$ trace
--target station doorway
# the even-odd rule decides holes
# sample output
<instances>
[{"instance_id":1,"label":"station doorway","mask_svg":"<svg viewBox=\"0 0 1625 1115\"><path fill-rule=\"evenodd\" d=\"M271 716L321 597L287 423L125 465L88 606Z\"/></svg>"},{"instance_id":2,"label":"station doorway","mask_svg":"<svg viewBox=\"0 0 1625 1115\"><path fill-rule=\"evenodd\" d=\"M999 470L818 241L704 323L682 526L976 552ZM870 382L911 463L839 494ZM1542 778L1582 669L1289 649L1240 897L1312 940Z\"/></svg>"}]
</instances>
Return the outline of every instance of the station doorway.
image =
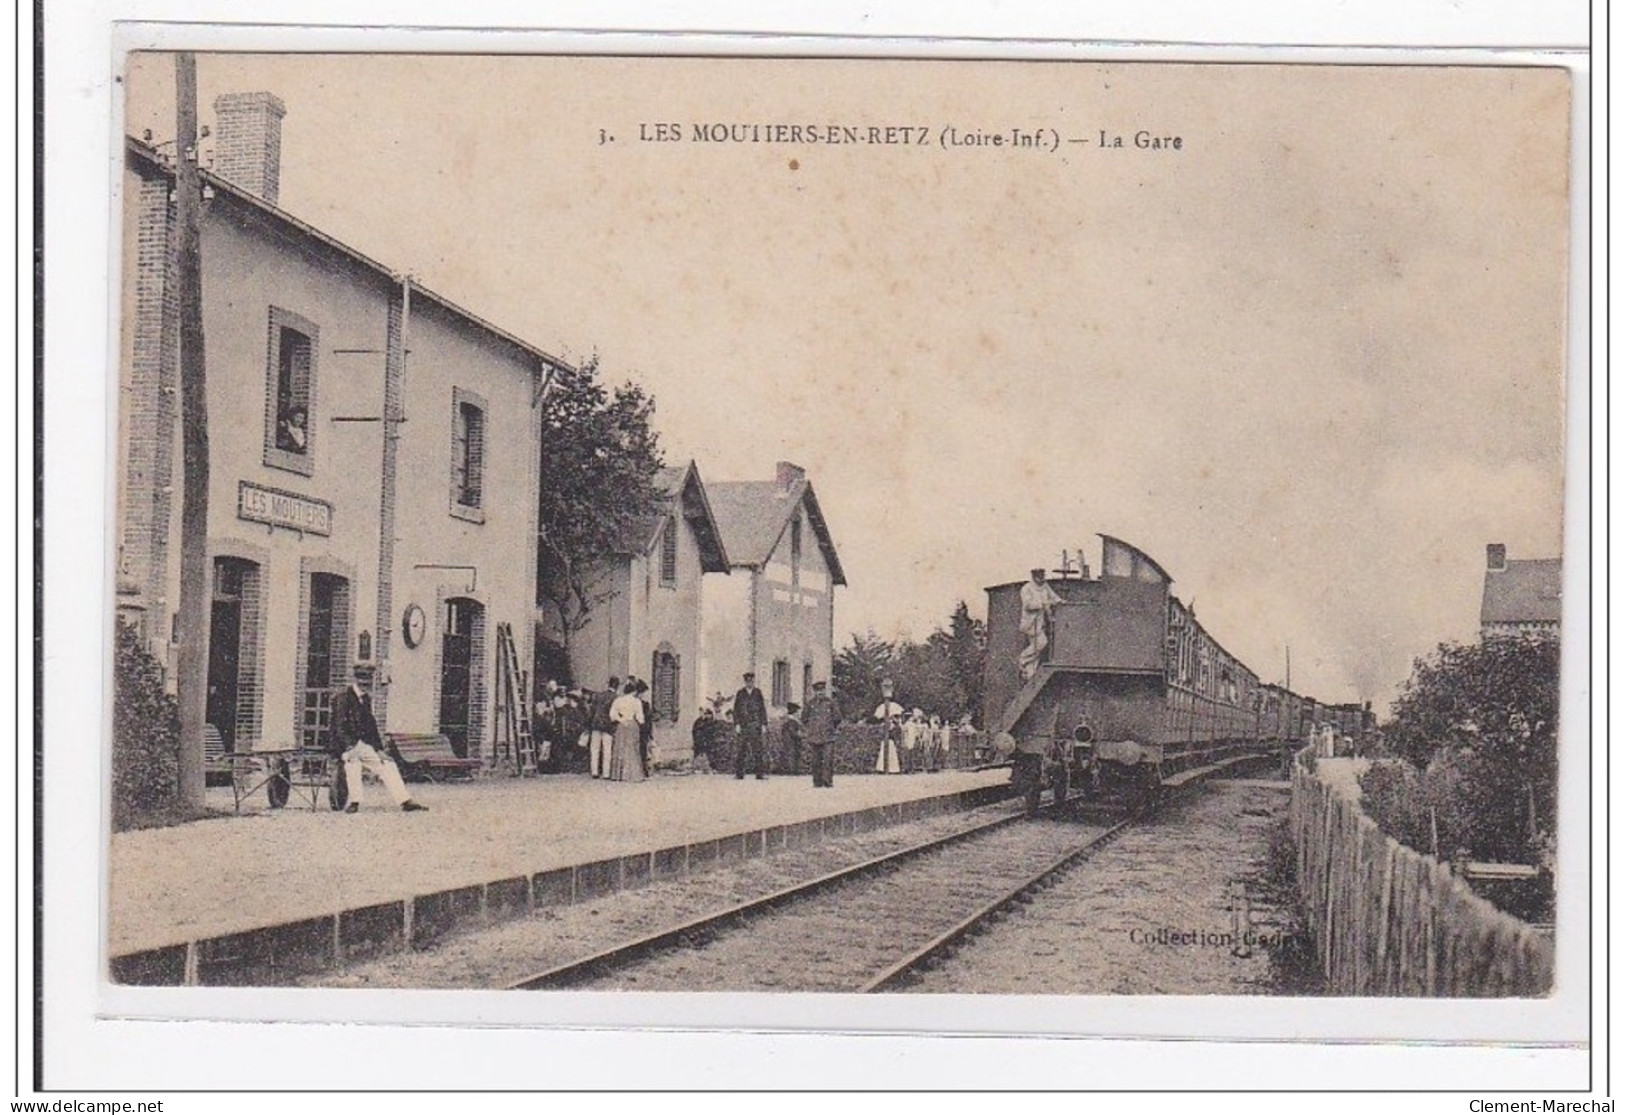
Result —
<instances>
[{"instance_id":1,"label":"station doorway","mask_svg":"<svg viewBox=\"0 0 1625 1115\"><path fill-rule=\"evenodd\" d=\"M256 563L236 558L217 558L214 563L208 650L208 666L205 720L219 735L223 750L229 754L236 749L245 700L244 658L252 649L248 644L254 635L244 607L254 594L258 572Z\"/></svg>"},{"instance_id":2,"label":"station doorway","mask_svg":"<svg viewBox=\"0 0 1625 1115\"><path fill-rule=\"evenodd\" d=\"M476 702L477 672L483 656L483 607L475 600L460 597L446 600L443 611L439 698L438 732L447 738L455 754L461 758L469 757L471 741L477 737L478 713Z\"/></svg>"}]
</instances>

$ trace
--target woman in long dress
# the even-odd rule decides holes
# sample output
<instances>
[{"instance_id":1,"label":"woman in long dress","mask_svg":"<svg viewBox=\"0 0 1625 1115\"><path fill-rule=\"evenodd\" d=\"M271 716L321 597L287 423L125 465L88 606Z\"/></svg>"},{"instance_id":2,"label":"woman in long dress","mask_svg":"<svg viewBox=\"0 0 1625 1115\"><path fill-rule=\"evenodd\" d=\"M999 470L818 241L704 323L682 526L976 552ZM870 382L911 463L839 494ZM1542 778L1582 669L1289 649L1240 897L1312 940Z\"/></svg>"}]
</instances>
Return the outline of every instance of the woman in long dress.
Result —
<instances>
[{"instance_id":1,"label":"woman in long dress","mask_svg":"<svg viewBox=\"0 0 1625 1115\"><path fill-rule=\"evenodd\" d=\"M608 715L614 727L607 778L618 781L643 781L646 777L642 756L641 736L644 719L643 703L637 696L637 684L634 680L623 687L623 693L612 703Z\"/></svg>"},{"instance_id":2,"label":"woman in long dress","mask_svg":"<svg viewBox=\"0 0 1625 1115\"><path fill-rule=\"evenodd\" d=\"M901 719L906 711L903 707L886 696L873 714L873 719L884 725L881 742L874 769L876 773L891 774L901 773L898 750L898 744L901 734Z\"/></svg>"}]
</instances>

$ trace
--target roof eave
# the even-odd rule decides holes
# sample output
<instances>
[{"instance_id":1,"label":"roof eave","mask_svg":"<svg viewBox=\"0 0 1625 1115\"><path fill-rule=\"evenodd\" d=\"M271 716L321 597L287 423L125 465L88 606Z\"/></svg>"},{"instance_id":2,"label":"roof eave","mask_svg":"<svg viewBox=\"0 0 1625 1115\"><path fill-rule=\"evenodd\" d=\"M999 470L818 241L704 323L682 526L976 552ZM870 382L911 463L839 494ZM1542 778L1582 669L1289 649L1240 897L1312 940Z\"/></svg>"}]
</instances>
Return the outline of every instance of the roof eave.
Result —
<instances>
[{"instance_id":1,"label":"roof eave","mask_svg":"<svg viewBox=\"0 0 1625 1115\"><path fill-rule=\"evenodd\" d=\"M199 168L200 177L212 188L359 265L393 282L400 282L405 276L263 199L206 169ZM568 363L525 341L414 281L412 287L414 294L433 303L454 316L534 358L546 368L574 370ZM175 171L156 150L132 136L126 136L126 150L142 158L165 175L173 177Z\"/></svg>"}]
</instances>

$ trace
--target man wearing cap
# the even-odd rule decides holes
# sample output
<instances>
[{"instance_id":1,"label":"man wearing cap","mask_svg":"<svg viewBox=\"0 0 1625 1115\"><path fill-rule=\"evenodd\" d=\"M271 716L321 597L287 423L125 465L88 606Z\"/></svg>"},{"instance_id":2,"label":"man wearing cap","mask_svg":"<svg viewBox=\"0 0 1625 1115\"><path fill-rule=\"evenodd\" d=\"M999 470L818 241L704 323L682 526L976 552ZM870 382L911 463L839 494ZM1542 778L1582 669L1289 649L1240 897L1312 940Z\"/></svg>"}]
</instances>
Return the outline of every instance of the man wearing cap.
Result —
<instances>
[{"instance_id":1,"label":"man wearing cap","mask_svg":"<svg viewBox=\"0 0 1625 1115\"><path fill-rule=\"evenodd\" d=\"M748 752L752 753L755 772L758 781L766 778L763 738L767 721L765 701L762 693L756 685L754 672L746 672L743 676L743 685L734 696L733 713L736 738L735 765L736 780L744 779Z\"/></svg>"},{"instance_id":2,"label":"man wearing cap","mask_svg":"<svg viewBox=\"0 0 1625 1115\"><path fill-rule=\"evenodd\" d=\"M1020 631L1028 639L1017 658L1022 680L1030 679L1036 671L1044 650L1048 645L1047 629L1053 607L1063 601L1046 583L1044 569L1032 568L1030 581L1022 586L1020 593L1021 612Z\"/></svg>"},{"instance_id":3,"label":"man wearing cap","mask_svg":"<svg viewBox=\"0 0 1625 1115\"><path fill-rule=\"evenodd\" d=\"M805 739L809 752L813 787L828 788L833 787L834 732L839 718L833 699L827 694L827 682L816 681L801 713Z\"/></svg>"},{"instance_id":4,"label":"man wearing cap","mask_svg":"<svg viewBox=\"0 0 1625 1115\"><path fill-rule=\"evenodd\" d=\"M377 723L372 711L370 692L374 672L372 666L360 662L353 667L351 684L333 698L328 746L329 753L343 760L343 775L349 795L345 813L353 814L359 811L363 795L362 769L370 770L382 783L395 804L404 812L422 811L427 808L411 799L395 763L385 755Z\"/></svg>"}]
</instances>

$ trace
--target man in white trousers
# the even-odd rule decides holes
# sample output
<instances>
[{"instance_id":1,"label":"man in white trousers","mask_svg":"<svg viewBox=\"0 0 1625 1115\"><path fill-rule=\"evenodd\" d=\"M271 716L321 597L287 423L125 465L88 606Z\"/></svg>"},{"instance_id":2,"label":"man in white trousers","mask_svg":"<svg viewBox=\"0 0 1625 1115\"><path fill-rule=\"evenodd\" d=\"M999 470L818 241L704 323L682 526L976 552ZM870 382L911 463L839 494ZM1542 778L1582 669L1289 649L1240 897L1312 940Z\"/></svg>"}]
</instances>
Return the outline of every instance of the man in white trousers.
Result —
<instances>
[{"instance_id":1,"label":"man in white trousers","mask_svg":"<svg viewBox=\"0 0 1625 1115\"><path fill-rule=\"evenodd\" d=\"M343 760L345 783L349 794L345 813L353 814L359 811L363 795L363 769L369 771L379 778L395 804L404 812L423 811L426 807L412 800L395 763L385 754L376 720L372 711L370 693L374 670L370 664L358 663L353 667L351 684L335 696L333 701L328 751Z\"/></svg>"}]
</instances>

